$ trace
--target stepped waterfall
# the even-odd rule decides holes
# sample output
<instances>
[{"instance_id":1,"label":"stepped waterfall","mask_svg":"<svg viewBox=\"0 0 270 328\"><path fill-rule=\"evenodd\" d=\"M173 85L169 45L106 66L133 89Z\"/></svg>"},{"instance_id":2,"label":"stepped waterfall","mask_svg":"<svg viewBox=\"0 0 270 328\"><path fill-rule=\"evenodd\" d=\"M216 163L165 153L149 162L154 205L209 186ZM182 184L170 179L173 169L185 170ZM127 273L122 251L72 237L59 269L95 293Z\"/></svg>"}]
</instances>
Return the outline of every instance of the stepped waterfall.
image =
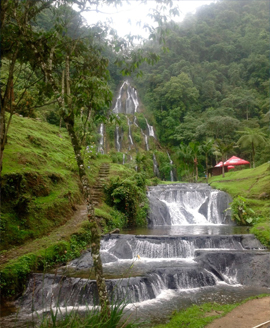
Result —
<instances>
[{"instance_id":1,"label":"stepped waterfall","mask_svg":"<svg viewBox=\"0 0 270 328\"><path fill-rule=\"evenodd\" d=\"M179 183L175 184L153 186L148 188L148 196L150 207L148 218L149 228L144 230L144 234L131 232L124 234L104 235L101 245L101 258L110 299L114 302L125 301L128 309L136 311L143 319L156 317L165 318L172 310L193 302L199 303L203 301L218 301L225 298L227 303L266 291L270 283L270 275L268 269L270 254L253 235L246 233L233 233L234 226L231 221L228 209L231 198L224 192L212 189L208 184L189 184ZM18 302L26 314L34 310L39 313L53 308L72 309L83 312L90 306L98 306L98 295L95 281L86 278L93 265L91 251L89 250L58 271L58 275L37 273L33 275L24 294ZM198 233L193 229L200 226L207 227L204 233ZM172 230L185 226L187 230Z\"/></svg>"}]
</instances>

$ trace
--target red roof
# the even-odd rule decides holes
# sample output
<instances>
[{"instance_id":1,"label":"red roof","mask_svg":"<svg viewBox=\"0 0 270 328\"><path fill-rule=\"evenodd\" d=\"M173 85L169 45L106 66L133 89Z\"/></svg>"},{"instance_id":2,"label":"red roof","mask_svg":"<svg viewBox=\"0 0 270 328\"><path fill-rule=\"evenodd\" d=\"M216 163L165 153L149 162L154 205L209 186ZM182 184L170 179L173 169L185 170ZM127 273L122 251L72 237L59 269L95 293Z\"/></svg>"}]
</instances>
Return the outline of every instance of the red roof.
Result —
<instances>
[{"instance_id":1,"label":"red roof","mask_svg":"<svg viewBox=\"0 0 270 328\"><path fill-rule=\"evenodd\" d=\"M223 166L223 162L221 161L216 165L214 166L217 167L222 167Z\"/></svg>"},{"instance_id":2,"label":"red roof","mask_svg":"<svg viewBox=\"0 0 270 328\"><path fill-rule=\"evenodd\" d=\"M229 170L232 169L236 168L235 167L231 165L230 165L228 166L227 166Z\"/></svg>"},{"instance_id":3,"label":"red roof","mask_svg":"<svg viewBox=\"0 0 270 328\"><path fill-rule=\"evenodd\" d=\"M247 161L239 158L235 156L232 156L231 158L227 160L224 164L225 166L234 165L244 165L249 164L251 163Z\"/></svg>"}]
</instances>

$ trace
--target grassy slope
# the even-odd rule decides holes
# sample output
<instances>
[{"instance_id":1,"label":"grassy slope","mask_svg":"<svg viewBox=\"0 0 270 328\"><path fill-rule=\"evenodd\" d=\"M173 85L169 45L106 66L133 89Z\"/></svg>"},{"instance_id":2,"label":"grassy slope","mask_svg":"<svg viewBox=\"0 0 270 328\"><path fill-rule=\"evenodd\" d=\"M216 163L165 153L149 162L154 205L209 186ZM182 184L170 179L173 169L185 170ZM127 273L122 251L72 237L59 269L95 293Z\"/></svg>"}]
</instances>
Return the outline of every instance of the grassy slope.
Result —
<instances>
[{"instance_id":1,"label":"grassy slope","mask_svg":"<svg viewBox=\"0 0 270 328\"><path fill-rule=\"evenodd\" d=\"M62 224L73 214L73 205L81 201L81 196L78 176L76 172L76 165L72 149L69 138L66 132L62 131L60 135L57 127L31 119L14 116L8 135L8 142L4 151L2 181L2 223L1 228L4 233L4 237L2 241L1 250L22 244L30 239L40 237Z\"/></svg>"},{"instance_id":2,"label":"grassy slope","mask_svg":"<svg viewBox=\"0 0 270 328\"><path fill-rule=\"evenodd\" d=\"M231 172L225 173L225 177L217 176L210 178L209 181L212 187L225 191L232 195L232 197L236 197L240 195L247 199L246 200L247 205L251 207L255 212L257 217L259 217L258 223L251 228L251 232L255 234L260 241L269 247L270 245L270 163L266 163L256 168L240 170L235 172Z\"/></svg>"}]
</instances>

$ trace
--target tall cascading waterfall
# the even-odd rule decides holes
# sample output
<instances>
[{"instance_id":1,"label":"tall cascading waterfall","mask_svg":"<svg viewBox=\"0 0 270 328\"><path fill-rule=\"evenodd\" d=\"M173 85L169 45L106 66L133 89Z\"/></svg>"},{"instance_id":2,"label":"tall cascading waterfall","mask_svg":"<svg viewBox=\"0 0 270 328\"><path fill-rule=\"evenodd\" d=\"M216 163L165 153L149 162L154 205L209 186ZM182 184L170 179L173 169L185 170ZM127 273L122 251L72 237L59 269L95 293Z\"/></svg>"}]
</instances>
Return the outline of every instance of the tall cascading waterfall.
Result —
<instances>
[{"instance_id":1,"label":"tall cascading waterfall","mask_svg":"<svg viewBox=\"0 0 270 328\"><path fill-rule=\"evenodd\" d=\"M132 87L131 86L129 82L130 81L124 81L124 82L121 86L117 97L115 105L112 111L117 115L121 113L129 115L132 114L134 115L137 111L139 106L139 103L136 89ZM121 148L119 126L117 127L116 128L115 135L116 139L115 143L117 151L120 152ZM134 143L132 138L131 131L131 123L128 117L127 116L128 126L129 149L130 150Z\"/></svg>"},{"instance_id":2,"label":"tall cascading waterfall","mask_svg":"<svg viewBox=\"0 0 270 328\"><path fill-rule=\"evenodd\" d=\"M148 135L155 138L156 139L154 131L153 126L149 125L148 120L145 118L148 129Z\"/></svg>"},{"instance_id":3,"label":"tall cascading waterfall","mask_svg":"<svg viewBox=\"0 0 270 328\"><path fill-rule=\"evenodd\" d=\"M151 210L149 216L150 223L154 226L167 225L212 224L222 224L230 222L230 214L227 210L231 201L229 195L221 191L212 189L211 187L206 184L186 184L176 184L163 186L149 187L148 197L150 202L150 206Z\"/></svg>"},{"instance_id":4,"label":"tall cascading waterfall","mask_svg":"<svg viewBox=\"0 0 270 328\"><path fill-rule=\"evenodd\" d=\"M174 179L173 172L172 167L170 171L170 178L173 183ZM167 153L170 163L171 167L174 166L173 165L173 162L168 152Z\"/></svg>"},{"instance_id":5,"label":"tall cascading waterfall","mask_svg":"<svg viewBox=\"0 0 270 328\"><path fill-rule=\"evenodd\" d=\"M121 150L120 135L119 126L117 126L115 132L115 138L116 148L119 153Z\"/></svg>"},{"instance_id":6,"label":"tall cascading waterfall","mask_svg":"<svg viewBox=\"0 0 270 328\"><path fill-rule=\"evenodd\" d=\"M131 132L131 123L128 117L127 118L128 126L128 130L129 144L129 150L132 148L130 147L134 145Z\"/></svg>"},{"instance_id":7,"label":"tall cascading waterfall","mask_svg":"<svg viewBox=\"0 0 270 328\"><path fill-rule=\"evenodd\" d=\"M146 150L149 151L148 135L144 133L142 129L140 129L144 139L145 143ZM137 119L135 115L134 118L134 122L133 122L135 126L139 128L139 125L137 123Z\"/></svg>"},{"instance_id":8,"label":"tall cascading waterfall","mask_svg":"<svg viewBox=\"0 0 270 328\"><path fill-rule=\"evenodd\" d=\"M153 167L154 165L153 169L155 176L159 177L160 175L160 174L157 161L155 154L153 152Z\"/></svg>"},{"instance_id":9,"label":"tall cascading waterfall","mask_svg":"<svg viewBox=\"0 0 270 328\"><path fill-rule=\"evenodd\" d=\"M98 148L98 152L102 154L104 154L104 123L101 123L99 129L100 138Z\"/></svg>"}]
</instances>

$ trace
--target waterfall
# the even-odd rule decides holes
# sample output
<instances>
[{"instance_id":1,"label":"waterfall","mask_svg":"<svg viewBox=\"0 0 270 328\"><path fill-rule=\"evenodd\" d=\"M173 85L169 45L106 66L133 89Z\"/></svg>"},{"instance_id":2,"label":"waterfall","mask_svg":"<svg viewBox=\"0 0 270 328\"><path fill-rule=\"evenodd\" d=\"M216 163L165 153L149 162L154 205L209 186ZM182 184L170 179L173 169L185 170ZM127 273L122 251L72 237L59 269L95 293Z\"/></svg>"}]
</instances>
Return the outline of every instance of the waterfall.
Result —
<instances>
[{"instance_id":1,"label":"waterfall","mask_svg":"<svg viewBox=\"0 0 270 328\"><path fill-rule=\"evenodd\" d=\"M131 133L131 123L128 117L127 116L128 126L128 134L130 145L130 146L134 145Z\"/></svg>"},{"instance_id":2,"label":"waterfall","mask_svg":"<svg viewBox=\"0 0 270 328\"><path fill-rule=\"evenodd\" d=\"M99 130L100 138L99 142L98 151L99 153L104 154L104 123L101 123L100 126Z\"/></svg>"},{"instance_id":3,"label":"waterfall","mask_svg":"<svg viewBox=\"0 0 270 328\"><path fill-rule=\"evenodd\" d=\"M121 149L120 138L119 126L117 126L115 131L116 137L116 148L119 153Z\"/></svg>"},{"instance_id":4,"label":"waterfall","mask_svg":"<svg viewBox=\"0 0 270 328\"><path fill-rule=\"evenodd\" d=\"M153 169L155 176L159 177L160 174L159 173L158 165L155 154L153 152L153 164L154 168Z\"/></svg>"},{"instance_id":5,"label":"waterfall","mask_svg":"<svg viewBox=\"0 0 270 328\"><path fill-rule=\"evenodd\" d=\"M122 163L124 166L125 162L125 154L123 152L123 159Z\"/></svg>"},{"instance_id":6,"label":"waterfall","mask_svg":"<svg viewBox=\"0 0 270 328\"><path fill-rule=\"evenodd\" d=\"M167 152L168 157L170 162L171 168L170 173L170 177L171 181L174 181L173 172L172 168L173 162L171 159L170 154L169 156L169 152Z\"/></svg>"},{"instance_id":7,"label":"waterfall","mask_svg":"<svg viewBox=\"0 0 270 328\"><path fill-rule=\"evenodd\" d=\"M146 148L147 151L149 151L148 137L147 135L143 133L143 130L141 130L141 131L144 136Z\"/></svg>"},{"instance_id":8,"label":"waterfall","mask_svg":"<svg viewBox=\"0 0 270 328\"><path fill-rule=\"evenodd\" d=\"M117 114L120 113L121 113L122 109L121 99L122 95L122 91L124 86L126 83L126 81L125 81L120 88L116 102L115 106L112 111Z\"/></svg>"},{"instance_id":9,"label":"waterfall","mask_svg":"<svg viewBox=\"0 0 270 328\"><path fill-rule=\"evenodd\" d=\"M230 214L226 210L229 206L231 199L227 194L221 191L213 189L206 184L177 184L173 185L150 187L148 196L150 201L151 212L150 214L152 225L161 225L168 224L173 225L204 224L225 224L230 218Z\"/></svg>"},{"instance_id":10,"label":"waterfall","mask_svg":"<svg viewBox=\"0 0 270 328\"><path fill-rule=\"evenodd\" d=\"M115 106L112 111L117 114L119 113L132 114L136 113L138 109L139 105L138 97L137 95L137 91L132 87L130 85L129 81L124 81L121 87L120 88L116 101ZM122 102L122 98L123 94L126 100L125 103L125 108L122 108L123 104Z\"/></svg>"},{"instance_id":11,"label":"waterfall","mask_svg":"<svg viewBox=\"0 0 270 328\"><path fill-rule=\"evenodd\" d=\"M148 120L145 118L147 124L148 130L148 135L154 137L156 139L154 131L153 126L149 125Z\"/></svg>"}]
</instances>

